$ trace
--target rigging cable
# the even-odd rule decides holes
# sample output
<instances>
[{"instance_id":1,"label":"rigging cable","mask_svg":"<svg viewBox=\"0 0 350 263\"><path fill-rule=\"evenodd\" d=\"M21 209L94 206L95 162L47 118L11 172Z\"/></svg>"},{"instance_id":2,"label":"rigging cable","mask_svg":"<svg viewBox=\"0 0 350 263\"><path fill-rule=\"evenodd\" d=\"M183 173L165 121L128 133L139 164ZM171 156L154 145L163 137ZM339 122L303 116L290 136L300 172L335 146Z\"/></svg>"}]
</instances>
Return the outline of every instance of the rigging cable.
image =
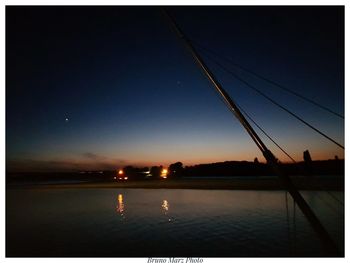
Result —
<instances>
[{"instance_id":1,"label":"rigging cable","mask_svg":"<svg viewBox=\"0 0 350 263\"><path fill-rule=\"evenodd\" d=\"M338 213L338 211L337 207L334 207L331 201L333 200L323 198L322 194L321 193L317 193L316 197L317 197L325 204L326 204L327 207L335 213ZM332 196L329 191L325 191L325 194L329 194L329 196ZM339 200L337 201L339 205L338 208L343 205L339 202ZM340 213L343 212L343 208L341 212L340 210ZM335 200L337 199L332 199Z\"/></svg>"},{"instance_id":2,"label":"rigging cable","mask_svg":"<svg viewBox=\"0 0 350 263\"><path fill-rule=\"evenodd\" d=\"M293 232L294 236L293 239L294 255L296 252L296 245L297 237L296 216L296 204L294 200L293 201Z\"/></svg>"},{"instance_id":3,"label":"rigging cable","mask_svg":"<svg viewBox=\"0 0 350 263\"><path fill-rule=\"evenodd\" d=\"M207 54L205 54L207 58L208 58L222 69L243 83L248 87L254 90L262 96L280 108L288 113L301 122L321 135L341 148L344 149L344 146L339 143L318 129L316 128L306 121L277 102L255 87L240 77L235 73L227 68Z\"/></svg>"},{"instance_id":4,"label":"rigging cable","mask_svg":"<svg viewBox=\"0 0 350 263\"><path fill-rule=\"evenodd\" d=\"M240 110L244 113L249 120L253 122L253 123L262 133L266 135L269 140L271 141L285 154L293 163L298 164L295 160L295 159L290 156L272 137L264 131L262 127L257 124L252 118L240 105L236 103L236 104ZM344 206L343 202L333 195L331 192L327 191L325 192L337 202L341 205ZM301 172L305 172L300 168L302 167L297 166L297 167Z\"/></svg>"},{"instance_id":5,"label":"rigging cable","mask_svg":"<svg viewBox=\"0 0 350 263\"><path fill-rule=\"evenodd\" d=\"M218 54L218 53L207 48L197 42L192 40L192 44L193 43L197 46L204 51L208 52L226 61L235 67L240 69L271 84L278 88L285 91L318 107L340 118L344 119L344 116L323 105L292 90L276 82L261 75L257 73L252 70L242 66L230 59L222 55Z\"/></svg>"},{"instance_id":6,"label":"rigging cable","mask_svg":"<svg viewBox=\"0 0 350 263\"><path fill-rule=\"evenodd\" d=\"M192 55L196 63L206 76L213 86L226 101L226 104L230 107L234 114L252 138L273 170L278 176L282 182L288 189L289 192L311 224L313 228L318 234L324 246L324 249L331 255L337 255L339 252L336 244L332 239L328 232L314 213L300 193L296 188L290 178L282 172L277 164L277 160L272 153L266 146L252 127L243 114L218 81L196 50L189 40L179 27L173 17L163 8L162 11L168 19L179 38L183 40L184 43Z\"/></svg>"},{"instance_id":7,"label":"rigging cable","mask_svg":"<svg viewBox=\"0 0 350 263\"><path fill-rule=\"evenodd\" d=\"M246 116L265 136L281 150L293 163L297 164L297 163L294 158L291 157L275 140L266 132L264 130L260 125L258 125L250 115L236 102L237 107L243 112ZM344 205L343 203L332 194L328 191L325 192L336 201L342 205ZM251 85L238 77L237 78L247 85ZM235 111L228 105L227 105L230 110L233 111ZM271 99L264 94L263 96L268 98L269 100ZM298 167L303 173L303 170L298 166ZM221 98L225 103L226 101ZM253 88L256 90L256 89L254 86ZM230 71L229 71L230 73L232 72ZM260 93L258 90L257 91Z\"/></svg>"},{"instance_id":8,"label":"rigging cable","mask_svg":"<svg viewBox=\"0 0 350 263\"><path fill-rule=\"evenodd\" d=\"M285 154L288 158L292 160L292 162L296 163L296 161L274 140L270 135L265 132L261 126L260 126L253 120L251 116L249 116L247 112L241 107L236 103L240 110L245 114L248 119L252 121L257 128L270 140Z\"/></svg>"},{"instance_id":9,"label":"rigging cable","mask_svg":"<svg viewBox=\"0 0 350 263\"><path fill-rule=\"evenodd\" d=\"M290 247L291 240L290 235L290 230L289 215L288 198L288 192L286 189L285 193L285 197L286 211L287 231L288 247L290 253L291 248Z\"/></svg>"},{"instance_id":10,"label":"rigging cable","mask_svg":"<svg viewBox=\"0 0 350 263\"><path fill-rule=\"evenodd\" d=\"M340 200L329 191L326 192L336 201L343 206L344 206L344 202Z\"/></svg>"},{"instance_id":11,"label":"rigging cable","mask_svg":"<svg viewBox=\"0 0 350 263\"><path fill-rule=\"evenodd\" d=\"M201 49L210 53L228 62L232 65L259 78L273 85L294 95L327 111L339 117L344 119L344 116L343 116L324 106L308 98L289 89L280 84L261 75L257 73L250 69L244 67L226 57L221 55L216 52L209 49L200 44L196 41L191 40L192 44L193 43ZM252 121L257 128L266 135L268 139L272 142L290 159L295 163L298 163L281 147L253 120L251 116L250 116L236 103L237 105L250 121ZM344 206L344 203L333 195L333 194L328 191L326 191L327 194L340 204ZM339 146L336 142L332 141ZM232 74L234 73L229 72Z\"/></svg>"},{"instance_id":12,"label":"rigging cable","mask_svg":"<svg viewBox=\"0 0 350 263\"><path fill-rule=\"evenodd\" d=\"M241 110L244 114L259 130L273 143L294 163L297 163L294 158L289 155L271 136L259 125L258 125L250 115L236 102L237 107ZM219 94L215 93L216 96L227 105L230 111L232 112L234 111L226 102L222 97L223 96L219 96Z\"/></svg>"}]
</instances>

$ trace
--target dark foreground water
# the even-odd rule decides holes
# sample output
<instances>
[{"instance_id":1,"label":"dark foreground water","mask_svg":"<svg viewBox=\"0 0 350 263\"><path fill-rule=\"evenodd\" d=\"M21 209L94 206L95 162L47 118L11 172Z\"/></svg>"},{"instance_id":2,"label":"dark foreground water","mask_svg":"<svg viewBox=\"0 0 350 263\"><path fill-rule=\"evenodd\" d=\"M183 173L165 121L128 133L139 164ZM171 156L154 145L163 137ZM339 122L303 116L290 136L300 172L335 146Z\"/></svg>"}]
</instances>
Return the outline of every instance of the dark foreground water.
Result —
<instances>
[{"instance_id":1,"label":"dark foreground water","mask_svg":"<svg viewBox=\"0 0 350 263\"><path fill-rule=\"evenodd\" d=\"M229 257L246 256L250 257L263 256L324 256L322 246L318 238L298 208L294 206L292 199L283 191L191 190L163 189L87 189L47 190L37 189L33 190L13 189L7 190L6 225L6 256L113 256L117 257L136 256L202 256ZM344 235L343 192L305 191L303 195L329 231L339 247L342 256L344 252Z\"/></svg>"}]
</instances>

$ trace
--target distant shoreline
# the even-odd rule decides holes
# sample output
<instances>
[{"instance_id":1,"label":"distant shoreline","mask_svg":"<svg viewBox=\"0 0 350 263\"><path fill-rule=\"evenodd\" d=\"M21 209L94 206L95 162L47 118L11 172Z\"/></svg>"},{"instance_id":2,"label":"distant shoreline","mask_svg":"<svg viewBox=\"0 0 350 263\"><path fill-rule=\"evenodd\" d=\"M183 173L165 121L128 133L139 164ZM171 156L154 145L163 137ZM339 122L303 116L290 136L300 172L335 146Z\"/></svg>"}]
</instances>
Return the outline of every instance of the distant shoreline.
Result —
<instances>
[{"instance_id":1,"label":"distant shoreline","mask_svg":"<svg viewBox=\"0 0 350 263\"><path fill-rule=\"evenodd\" d=\"M53 183L45 184L8 184L6 188L9 189L82 189L105 188L133 188L156 189L194 189L217 190L283 190L284 188L277 177L276 178L252 179L235 178L225 179L190 179L186 178L169 180L170 179L160 180L152 180L148 181L144 180L137 181L117 182L96 182L68 183L55 184ZM300 177L296 178L292 179L299 190L329 190L344 191L344 177L326 178L313 178Z\"/></svg>"}]
</instances>

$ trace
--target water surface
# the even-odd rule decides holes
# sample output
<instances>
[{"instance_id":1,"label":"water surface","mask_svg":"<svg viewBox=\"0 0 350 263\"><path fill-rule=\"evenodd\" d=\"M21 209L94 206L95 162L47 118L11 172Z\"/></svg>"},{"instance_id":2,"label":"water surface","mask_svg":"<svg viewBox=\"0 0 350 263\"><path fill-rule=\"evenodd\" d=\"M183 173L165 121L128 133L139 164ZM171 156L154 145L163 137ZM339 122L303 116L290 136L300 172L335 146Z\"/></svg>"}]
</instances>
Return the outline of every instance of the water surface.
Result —
<instances>
[{"instance_id":1,"label":"water surface","mask_svg":"<svg viewBox=\"0 0 350 263\"><path fill-rule=\"evenodd\" d=\"M133 256L185 256L219 257L256 256L324 256L321 243L307 221L288 195L283 191L194 190L168 189L13 189L7 190L6 239L7 256L114 256L118 257ZM303 191L303 195L329 231L343 254L344 235L343 192Z\"/></svg>"}]
</instances>

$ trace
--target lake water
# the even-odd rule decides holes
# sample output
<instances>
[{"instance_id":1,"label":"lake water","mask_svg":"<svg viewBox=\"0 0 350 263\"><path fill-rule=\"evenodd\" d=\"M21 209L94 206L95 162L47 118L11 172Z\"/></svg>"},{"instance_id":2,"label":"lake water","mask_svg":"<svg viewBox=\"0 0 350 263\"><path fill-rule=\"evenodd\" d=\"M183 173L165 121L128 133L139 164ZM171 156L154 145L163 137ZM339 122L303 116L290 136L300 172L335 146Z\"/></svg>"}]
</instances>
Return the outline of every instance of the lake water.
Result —
<instances>
[{"instance_id":1,"label":"lake water","mask_svg":"<svg viewBox=\"0 0 350 263\"><path fill-rule=\"evenodd\" d=\"M231 257L246 256L250 257L263 256L324 256L321 243L300 210L294 204L292 198L283 191L192 190L168 189L10 189L6 195L6 256L73 256L124 257L131 256L156 257L164 256L191 257L200 256ZM337 243L342 256L344 252L344 219L343 192L303 191L303 195Z\"/></svg>"}]
</instances>

